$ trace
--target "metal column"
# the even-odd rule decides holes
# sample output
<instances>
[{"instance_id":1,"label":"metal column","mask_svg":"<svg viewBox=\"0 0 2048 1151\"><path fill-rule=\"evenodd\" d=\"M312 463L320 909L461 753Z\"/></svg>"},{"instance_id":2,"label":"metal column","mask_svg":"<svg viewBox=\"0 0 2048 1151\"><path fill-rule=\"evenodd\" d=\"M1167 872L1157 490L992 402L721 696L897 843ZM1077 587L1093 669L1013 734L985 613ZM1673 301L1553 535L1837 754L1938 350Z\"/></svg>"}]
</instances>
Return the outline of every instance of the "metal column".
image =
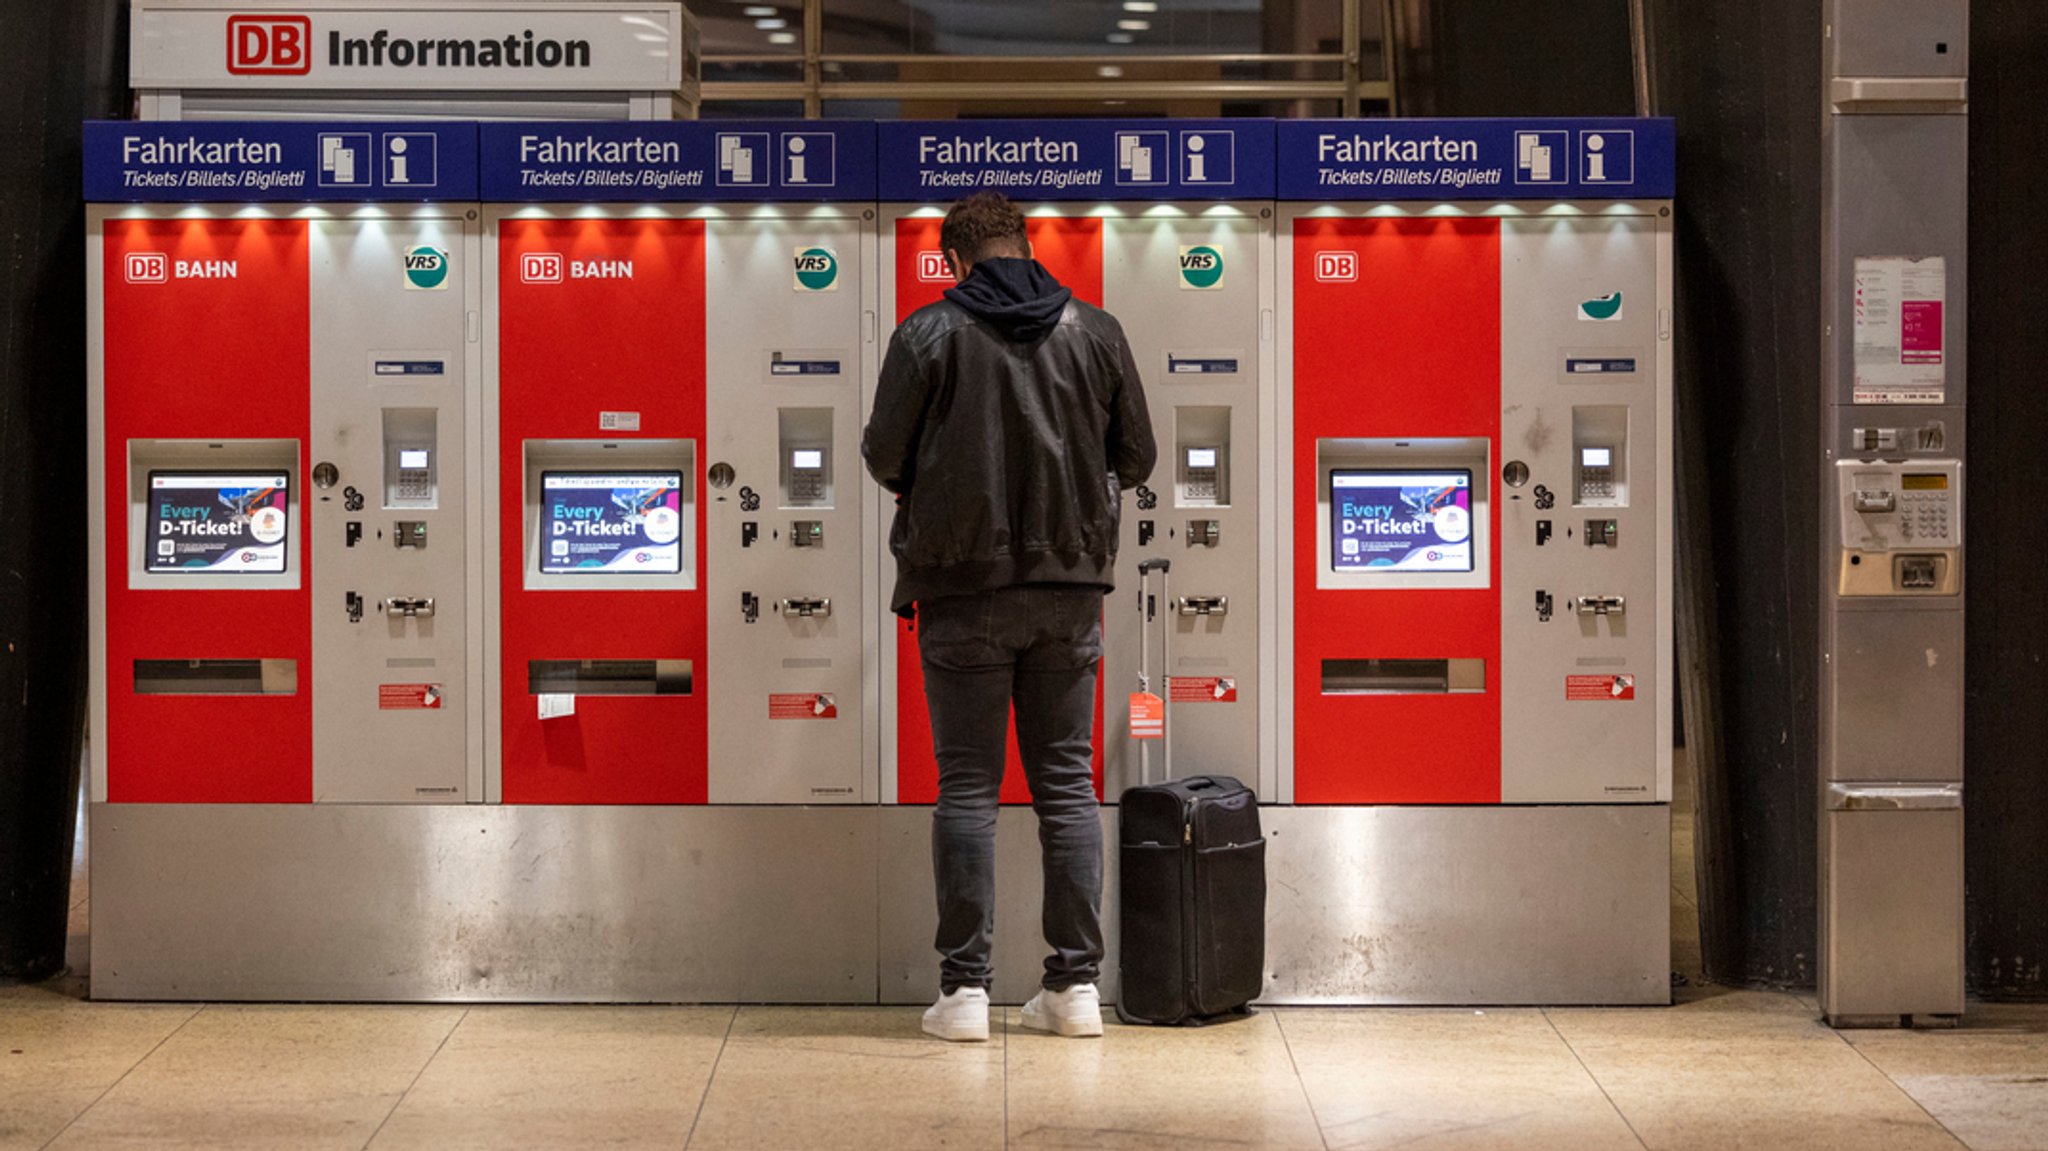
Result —
<instances>
[{"instance_id":1,"label":"metal column","mask_svg":"<svg viewBox=\"0 0 2048 1151\"><path fill-rule=\"evenodd\" d=\"M1822 661L1820 670L1819 991L1822 1014L1837 1026L1951 1025L1963 1010L1963 541L1967 104L1967 0L1827 0L1823 137Z\"/></svg>"}]
</instances>

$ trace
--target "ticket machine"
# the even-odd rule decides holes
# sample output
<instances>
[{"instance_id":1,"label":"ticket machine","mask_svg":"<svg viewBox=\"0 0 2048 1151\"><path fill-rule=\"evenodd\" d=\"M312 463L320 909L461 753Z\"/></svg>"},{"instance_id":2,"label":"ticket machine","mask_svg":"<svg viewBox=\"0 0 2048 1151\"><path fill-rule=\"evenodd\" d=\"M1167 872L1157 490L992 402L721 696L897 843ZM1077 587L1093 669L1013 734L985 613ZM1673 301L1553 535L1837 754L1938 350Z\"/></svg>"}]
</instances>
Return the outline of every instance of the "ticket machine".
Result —
<instances>
[{"instance_id":1,"label":"ticket machine","mask_svg":"<svg viewBox=\"0 0 2048 1151\"><path fill-rule=\"evenodd\" d=\"M476 545L472 411L480 232L474 209L474 130L463 125L222 123L87 125L91 354L94 795L114 804L460 803L482 799L477 593L465 561Z\"/></svg>"},{"instance_id":2,"label":"ticket machine","mask_svg":"<svg viewBox=\"0 0 2048 1151\"><path fill-rule=\"evenodd\" d=\"M875 800L865 635L873 625L865 582L859 398L876 360L875 325L862 288L872 263L872 129L811 123L494 124L481 128L482 179L494 236L488 319L495 359L485 385L487 453L495 469L488 514L491 685L490 776L507 804L696 804L857 803Z\"/></svg>"},{"instance_id":3,"label":"ticket machine","mask_svg":"<svg viewBox=\"0 0 2048 1151\"><path fill-rule=\"evenodd\" d=\"M1108 310L1120 320L1139 365L1160 457L1151 479L1124 496L1117 592L1105 603L1105 647L1096 738L1098 792L1111 798L1138 781L1138 744L1130 737L1127 695L1137 687L1140 646L1135 569L1140 557L1171 557L1171 599L1154 605L1153 644L1171 628L1170 666L1153 650L1151 691L1170 699L1175 775L1214 771L1270 782L1274 697L1270 691L1270 605L1260 591L1272 520L1263 514L1272 356L1272 125L1263 121L1036 121L888 123L879 126L881 239L886 252L881 311L894 323L938 299L952 283L940 249L940 226L949 203L980 189L1001 191L1026 210L1034 255L1081 300ZM891 618L882 667L883 801L931 804L938 788L913 622ZM1004 779L1006 803L1029 798L1015 763ZM877 594L885 603L895 575L884 546ZM1154 754L1154 780L1163 774L1163 756Z\"/></svg>"},{"instance_id":4,"label":"ticket machine","mask_svg":"<svg viewBox=\"0 0 2048 1151\"><path fill-rule=\"evenodd\" d=\"M1283 283L1282 498L1283 796L1303 804L1653 804L1669 800L1672 706L1670 381L1672 136L1669 121L1290 122L1279 125Z\"/></svg>"}]
</instances>

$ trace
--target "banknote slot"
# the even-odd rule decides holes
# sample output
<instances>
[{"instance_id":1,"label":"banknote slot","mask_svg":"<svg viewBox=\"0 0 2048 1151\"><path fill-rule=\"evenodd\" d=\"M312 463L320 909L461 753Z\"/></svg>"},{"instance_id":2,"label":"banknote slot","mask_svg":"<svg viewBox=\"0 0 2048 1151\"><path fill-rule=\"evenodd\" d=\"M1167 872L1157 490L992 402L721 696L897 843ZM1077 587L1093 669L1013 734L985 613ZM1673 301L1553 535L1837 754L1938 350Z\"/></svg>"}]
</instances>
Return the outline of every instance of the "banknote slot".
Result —
<instances>
[{"instance_id":1,"label":"banknote slot","mask_svg":"<svg viewBox=\"0 0 2048 1151\"><path fill-rule=\"evenodd\" d=\"M1485 690L1485 663L1483 659L1465 658L1437 659L1368 659L1323 659L1321 689L1323 694L1436 694L1480 692Z\"/></svg>"},{"instance_id":2,"label":"banknote slot","mask_svg":"<svg viewBox=\"0 0 2048 1151\"><path fill-rule=\"evenodd\" d=\"M529 695L613 696L690 695L693 689L693 661L676 659L632 660L529 660Z\"/></svg>"},{"instance_id":3,"label":"banknote slot","mask_svg":"<svg viewBox=\"0 0 2048 1151\"><path fill-rule=\"evenodd\" d=\"M137 695L294 695L298 686L297 660L292 659L138 659L133 662L134 690Z\"/></svg>"}]
</instances>

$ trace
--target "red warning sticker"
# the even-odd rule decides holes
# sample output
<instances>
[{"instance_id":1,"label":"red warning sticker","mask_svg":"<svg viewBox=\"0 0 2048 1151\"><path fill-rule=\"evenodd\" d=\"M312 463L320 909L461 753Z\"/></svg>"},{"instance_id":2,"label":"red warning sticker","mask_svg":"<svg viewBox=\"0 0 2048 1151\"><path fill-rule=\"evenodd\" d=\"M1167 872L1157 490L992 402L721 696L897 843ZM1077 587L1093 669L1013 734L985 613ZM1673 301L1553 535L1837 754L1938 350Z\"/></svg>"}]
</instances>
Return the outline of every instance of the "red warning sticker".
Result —
<instances>
[{"instance_id":1,"label":"red warning sticker","mask_svg":"<svg viewBox=\"0 0 2048 1151\"><path fill-rule=\"evenodd\" d=\"M1614 674L1610 675L1567 675L1565 698L1569 701L1626 701L1635 699L1635 677L1631 674Z\"/></svg>"},{"instance_id":2,"label":"red warning sticker","mask_svg":"<svg viewBox=\"0 0 2048 1151\"><path fill-rule=\"evenodd\" d=\"M768 711L770 720L834 719L838 715L835 697L830 693L805 692L801 693L770 693Z\"/></svg>"},{"instance_id":3,"label":"red warning sticker","mask_svg":"<svg viewBox=\"0 0 2048 1151\"><path fill-rule=\"evenodd\" d=\"M1165 705L1160 696L1147 692L1136 692L1129 696L1129 721L1132 737L1136 739L1163 739Z\"/></svg>"},{"instance_id":4,"label":"red warning sticker","mask_svg":"<svg viewBox=\"0 0 2048 1151\"><path fill-rule=\"evenodd\" d=\"M1228 703L1237 701L1237 688L1235 677L1227 676L1212 677L1170 677L1169 682L1169 699L1175 703Z\"/></svg>"},{"instance_id":5,"label":"red warning sticker","mask_svg":"<svg viewBox=\"0 0 2048 1151\"><path fill-rule=\"evenodd\" d=\"M441 684L380 684L378 690L378 705L381 710L438 710L442 708L443 693Z\"/></svg>"}]
</instances>

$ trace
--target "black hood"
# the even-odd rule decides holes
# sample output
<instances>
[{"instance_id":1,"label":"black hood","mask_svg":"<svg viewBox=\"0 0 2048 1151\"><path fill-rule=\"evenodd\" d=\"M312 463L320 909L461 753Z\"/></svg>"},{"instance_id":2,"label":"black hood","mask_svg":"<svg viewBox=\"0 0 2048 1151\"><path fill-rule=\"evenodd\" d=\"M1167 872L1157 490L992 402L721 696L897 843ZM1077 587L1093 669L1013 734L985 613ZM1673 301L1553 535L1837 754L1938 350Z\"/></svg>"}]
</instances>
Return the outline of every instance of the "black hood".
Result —
<instances>
[{"instance_id":1,"label":"black hood","mask_svg":"<svg viewBox=\"0 0 2048 1151\"><path fill-rule=\"evenodd\" d=\"M974 263L966 280L944 292L946 298L992 326L1013 342L1031 342L1053 331L1073 294L1033 258L991 258Z\"/></svg>"}]
</instances>

